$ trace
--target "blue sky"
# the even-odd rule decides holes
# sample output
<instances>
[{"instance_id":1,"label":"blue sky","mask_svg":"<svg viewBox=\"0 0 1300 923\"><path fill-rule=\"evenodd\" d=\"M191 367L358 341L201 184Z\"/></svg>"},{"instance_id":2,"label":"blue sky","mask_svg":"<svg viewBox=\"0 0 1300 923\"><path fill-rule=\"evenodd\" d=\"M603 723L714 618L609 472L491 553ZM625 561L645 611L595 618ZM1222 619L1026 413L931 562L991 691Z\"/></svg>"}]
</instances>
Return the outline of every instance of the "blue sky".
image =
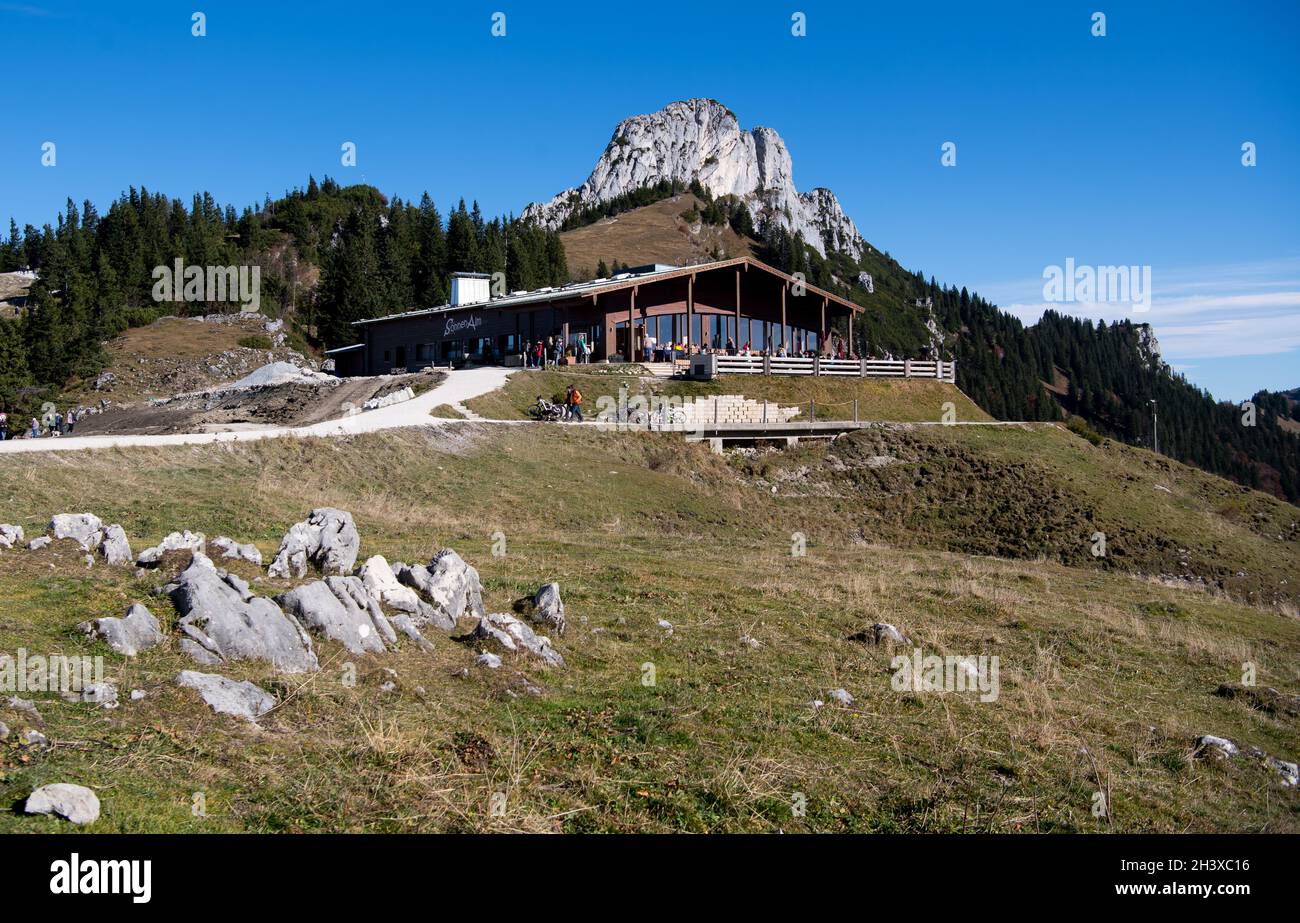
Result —
<instances>
[{"instance_id":1,"label":"blue sky","mask_svg":"<svg viewBox=\"0 0 1300 923\"><path fill-rule=\"evenodd\" d=\"M906 3L745 2L621 4L486 2L443 6L425 3L108 3L0 0L0 47L9 77L10 101L0 134L0 221L49 222L68 196L104 203L131 183L182 196L207 188L222 202L249 204L326 173L411 198L427 189L441 205L476 196L487 213L514 211L583 180L620 119L693 96L715 97L733 108L744 126L769 125L787 140L799 188L830 187L871 243L942 281L968 285L1031 321L1042 308L1043 268L1065 263L1151 266L1154 303L1139 319L1152 322L1169 362L1220 398L1242 399L1258 388L1300 387L1300 66L1300 3ZM1088 318L1132 316L1122 304L1064 306ZM358 167L340 167L339 146L357 143ZM791 12L807 13L807 37L790 35ZM194 9L207 14L207 37L189 34ZM57 166L41 167L41 143L57 143ZM957 166L940 166L940 145L957 143ZM1240 164L1244 141L1257 144L1257 167ZM506 13L506 37L489 34L495 11ZM1106 37L1092 36L1091 14L1106 13Z\"/></svg>"}]
</instances>

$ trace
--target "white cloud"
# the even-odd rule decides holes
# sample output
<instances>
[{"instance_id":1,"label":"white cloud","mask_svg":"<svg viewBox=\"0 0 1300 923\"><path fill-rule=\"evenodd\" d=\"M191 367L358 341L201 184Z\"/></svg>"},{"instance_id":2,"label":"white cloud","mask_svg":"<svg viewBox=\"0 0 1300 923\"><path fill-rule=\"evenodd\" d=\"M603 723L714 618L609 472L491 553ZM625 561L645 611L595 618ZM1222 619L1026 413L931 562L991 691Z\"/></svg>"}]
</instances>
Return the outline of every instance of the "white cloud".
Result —
<instances>
[{"instance_id":1,"label":"white cloud","mask_svg":"<svg viewBox=\"0 0 1300 923\"><path fill-rule=\"evenodd\" d=\"M1247 264L1173 270L1163 274L1157 266L1153 272L1153 293L1151 309L1136 313L1123 304L1051 303L1042 301L1042 279L1026 280L992 287L993 298L999 290L1010 296L1003 309L1031 324L1048 308L1092 321L1129 319L1152 325L1165 359L1177 368L1185 368L1188 359L1273 355L1300 349L1300 257Z\"/></svg>"}]
</instances>

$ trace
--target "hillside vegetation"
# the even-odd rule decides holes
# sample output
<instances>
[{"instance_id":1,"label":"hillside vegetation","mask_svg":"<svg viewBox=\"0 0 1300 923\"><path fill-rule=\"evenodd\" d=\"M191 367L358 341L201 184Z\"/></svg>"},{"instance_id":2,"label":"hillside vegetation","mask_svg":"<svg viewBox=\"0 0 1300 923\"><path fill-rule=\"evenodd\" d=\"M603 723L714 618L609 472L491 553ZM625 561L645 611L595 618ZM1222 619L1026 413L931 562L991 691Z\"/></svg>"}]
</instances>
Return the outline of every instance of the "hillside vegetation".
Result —
<instances>
[{"instance_id":1,"label":"hillside vegetation","mask_svg":"<svg viewBox=\"0 0 1300 923\"><path fill-rule=\"evenodd\" d=\"M1260 687L1300 688L1300 624L1290 603L1270 603L1299 561L1293 508L1132 448L1088 443L1060 429L885 427L796 452L718 456L669 434L611 434L564 426L498 427L461 423L361 437L11 457L0 471L1 517L38 534L53 512L89 510L123 525L137 551L175 528L230 535L273 553L286 527L324 504L354 512L366 555L413 561L451 545L481 571L488 611L502 611L547 580L560 581L568 611L563 670L509 657L499 671L475 666L471 650L434 631L434 649L355 658L319 640L320 673L285 677L253 662L220 668L274 692L280 704L256 726L214 714L171 680L193 664L169 644L128 660L84 639L74 626L144 599L169 629L176 618L167 600L150 595L183 562L167 559L160 574L84 563L76 546L62 541L43 551L0 550L0 650L103 654L125 701L114 712L36 695L50 749L23 749L15 738L28 719L0 704L0 716L16 733L0 743L0 796L12 803L43 782L74 781L96 788L104 807L96 831L536 830L541 831L1300 831L1299 798L1259 759L1220 761L1193 756L1193 739L1211 732L1293 762L1300 750L1295 713L1214 695L1253 662ZM928 653L1000 657L1000 697L894 691L890 648L854 639L876 621L894 623ZM1192 570L1245 571L1250 579L1223 587L1142 576L1172 567L1183 554ZM56 820L1 813L2 831L64 830ZM236 567L264 595L286 585L242 564ZM1094 528L1110 535L1107 559L1087 553ZM346 660L357 661L358 683L342 682ZM830 701L837 687L855 696L851 707ZM1099 790L1112 808L1104 817L1092 813Z\"/></svg>"}]
</instances>

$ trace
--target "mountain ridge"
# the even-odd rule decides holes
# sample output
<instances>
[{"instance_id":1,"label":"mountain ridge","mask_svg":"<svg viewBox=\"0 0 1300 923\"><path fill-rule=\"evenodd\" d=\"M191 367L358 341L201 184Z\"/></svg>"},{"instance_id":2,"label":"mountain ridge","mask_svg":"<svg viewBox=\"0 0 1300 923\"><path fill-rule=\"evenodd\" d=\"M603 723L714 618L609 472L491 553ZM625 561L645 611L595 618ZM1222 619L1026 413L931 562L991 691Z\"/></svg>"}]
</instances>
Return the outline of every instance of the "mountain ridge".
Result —
<instances>
[{"instance_id":1,"label":"mountain ridge","mask_svg":"<svg viewBox=\"0 0 1300 923\"><path fill-rule=\"evenodd\" d=\"M629 117L619 122L590 175L581 185L564 190L545 202L534 202L524 209L523 218L557 230L577 208L602 203L659 181L698 182L712 197L735 196L750 212L755 225L769 220L803 237L805 242L824 256L831 250L842 252L857 260L867 245L853 220L844 212L833 192L824 186L798 193L793 180L793 162L785 142L775 130L762 126L742 130L734 112L715 99L695 98L670 103L656 112Z\"/></svg>"}]
</instances>

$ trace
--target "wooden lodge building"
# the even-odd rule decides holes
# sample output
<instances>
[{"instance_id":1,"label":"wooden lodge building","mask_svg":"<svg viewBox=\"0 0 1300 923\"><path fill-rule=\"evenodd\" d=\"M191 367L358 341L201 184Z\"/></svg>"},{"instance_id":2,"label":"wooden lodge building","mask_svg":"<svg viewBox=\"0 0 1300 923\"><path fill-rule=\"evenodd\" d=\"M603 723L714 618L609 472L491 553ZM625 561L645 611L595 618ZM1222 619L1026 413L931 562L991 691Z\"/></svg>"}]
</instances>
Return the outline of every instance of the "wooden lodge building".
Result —
<instances>
[{"instance_id":1,"label":"wooden lodge building","mask_svg":"<svg viewBox=\"0 0 1300 923\"><path fill-rule=\"evenodd\" d=\"M592 347L592 361L641 361L646 336L655 338L657 359L667 358L661 350L669 344L686 344L686 353L725 349L729 338L739 350L748 345L752 352L795 356L828 355L843 341L846 356L851 342L854 315L864 309L852 302L804 282L748 256L686 267L646 265L604 279L492 297L488 275L468 273L453 274L450 304L354 322L361 342L329 351L339 375L371 375L465 362L517 365L525 344L559 335L573 351L581 338Z\"/></svg>"}]
</instances>

